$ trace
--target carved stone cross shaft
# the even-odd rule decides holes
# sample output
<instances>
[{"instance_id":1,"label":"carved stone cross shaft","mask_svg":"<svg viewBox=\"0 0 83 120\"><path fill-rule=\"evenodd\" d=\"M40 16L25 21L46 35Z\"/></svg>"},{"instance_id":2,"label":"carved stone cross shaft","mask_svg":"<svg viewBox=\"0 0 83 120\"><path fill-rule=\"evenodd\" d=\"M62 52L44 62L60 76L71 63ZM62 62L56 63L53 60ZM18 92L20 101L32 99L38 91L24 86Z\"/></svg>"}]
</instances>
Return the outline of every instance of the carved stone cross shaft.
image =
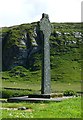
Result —
<instances>
[{"instance_id":1,"label":"carved stone cross shaft","mask_svg":"<svg viewBox=\"0 0 83 120\"><path fill-rule=\"evenodd\" d=\"M50 72L50 50L49 39L51 32L51 23L50 23L48 15L43 13L42 15L42 19L40 21L40 29L43 35L43 44L42 42L43 45L42 50L43 54L42 63L42 78L41 93L44 94L50 94L50 92L51 86L50 88L51 84L50 86L51 82L50 84L51 79Z\"/></svg>"}]
</instances>

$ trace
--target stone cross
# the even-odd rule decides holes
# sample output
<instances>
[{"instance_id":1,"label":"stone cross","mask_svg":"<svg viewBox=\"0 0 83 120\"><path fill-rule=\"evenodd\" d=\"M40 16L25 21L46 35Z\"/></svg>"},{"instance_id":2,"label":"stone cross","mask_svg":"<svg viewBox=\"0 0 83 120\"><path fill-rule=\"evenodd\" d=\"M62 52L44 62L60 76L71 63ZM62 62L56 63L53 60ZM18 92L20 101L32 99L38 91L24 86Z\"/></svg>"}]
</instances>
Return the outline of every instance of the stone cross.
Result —
<instances>
[{"instance_id":1,"label":"stone cross","mask_svg":"<svg viewBox=\"0 0 83 120\"><path fill-rule=\"evenodd\" d=\"M42 33L43 37L42 50L43 54L42 63L42 79L41 90L41 94L50 94L50 88L51 90L50 83L51 79L50 72L50 50L49 39L51 32L51 23L50 23L48 15L43 13L42 15L42 19L40 21L40 30Z\"/></svg>"}]
</instances>

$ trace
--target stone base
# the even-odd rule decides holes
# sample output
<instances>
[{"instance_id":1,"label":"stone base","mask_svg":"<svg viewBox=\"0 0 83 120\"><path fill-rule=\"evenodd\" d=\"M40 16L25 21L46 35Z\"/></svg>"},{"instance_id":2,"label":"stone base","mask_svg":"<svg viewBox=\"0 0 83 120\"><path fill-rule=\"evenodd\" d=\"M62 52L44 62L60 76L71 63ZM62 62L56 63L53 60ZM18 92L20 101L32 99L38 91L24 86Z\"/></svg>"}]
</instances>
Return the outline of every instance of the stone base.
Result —
<instances>
[{"instance_id":1,"label":"stone base","mask_svg":"<svg viewBox=\"0 0 83 120\"><path fill-rule=\"evenodd\" d=\"M49 99L47 98L51 99L49 98L62 97L63 95L63 93L53 93L49 94L30 94L29 93L28 98L42 98Z\"/></svg>"},{"instance_id":2,"label":"stone base","mask_svg":"<svg viewBox=\"0 0 83 120\"><path fill-rule=\"evenodd\" d=\"M11 102L25 102L23 101L28 102L51 102L49 101L59 102L63 100L60 98L48 98L50 99L46 98L34 98L22 97L12 97L14 98L10 98L6 101Z\"/></svg>"},{"instance_id":3,"label":"stone base","mask_svg":"<svg viewBox=\"0 0 83 120\"><path fill-rule=\"evenodd\" d=\"M61 101L62 100L62 96L60 96L58 97L56 93L52 93L54 94L31 94L27 96L19 97L13 97L8 99L7 101L10 102L16 102L27 101L32 102L45 101Z\"/></svg>"},{"instance_id":4,"label":"stone base","mask_svg":"<svg viewBox=\"0 0 83 120\"><path fill-rule=\"evenodd\" d=\"M51 98L51 95L49 94L30 94L29 93L28 98L43 98L47 99Z\"/></svg>"}]
</instances>

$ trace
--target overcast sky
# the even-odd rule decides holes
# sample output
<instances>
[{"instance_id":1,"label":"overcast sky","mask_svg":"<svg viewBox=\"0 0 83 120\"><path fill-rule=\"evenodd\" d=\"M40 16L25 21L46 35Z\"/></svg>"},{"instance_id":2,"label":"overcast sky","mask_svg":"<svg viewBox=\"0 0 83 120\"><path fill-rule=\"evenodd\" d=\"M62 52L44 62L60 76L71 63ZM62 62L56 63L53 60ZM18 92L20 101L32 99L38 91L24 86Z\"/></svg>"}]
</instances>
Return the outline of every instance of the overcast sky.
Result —
<instances>
[{"instance_id":1,"label":"overcast sky","mask_svg":"<svg viewBox=\"0 0 83 120\"><path fill-rule=\"evenodd\" d=\"M35 21L39 21L42 15L42 13L46 13L49 14L50 21L53 22L81 22L81 1L83 0L0 0L0 27L7 26L19 25L19 24L35 22Z\"/></svg>"}]
</instances>

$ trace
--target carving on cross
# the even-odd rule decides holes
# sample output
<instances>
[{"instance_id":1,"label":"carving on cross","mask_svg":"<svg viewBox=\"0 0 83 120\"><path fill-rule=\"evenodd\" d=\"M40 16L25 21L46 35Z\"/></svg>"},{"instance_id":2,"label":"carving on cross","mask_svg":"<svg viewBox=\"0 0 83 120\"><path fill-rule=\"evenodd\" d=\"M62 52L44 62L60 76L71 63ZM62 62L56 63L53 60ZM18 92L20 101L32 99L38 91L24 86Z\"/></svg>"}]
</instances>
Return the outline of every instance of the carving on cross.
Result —
<instances>
[{"instance_id":1,"label":"carving on cross","mask_svg":"<svg viewBox=\"0 0 83 120\"><path fill-rule=\"evenodd\" d=\"M50 87L51 89L50 84L51 79L50 72L50 48L49 39L51 32L51 24L49 20L49 18L47 14L43 13L42 16L41 21L40 19L39 27L43 37L42 48L42 80L41 93L44 94L50 94Z\"/></svg>"},{"instance_id":2,"label":"carving on cross","mask_svg":"<svg viewBox=\"0 0 83 120\"><path fill-rule=\"evenodd\" d=\"M43 13L42 16L41 20L40 21L40 29L43 33L45 36L49 37L51 33L51 25L49 20L49 16L47 14Z\"/></svg>"}]
</instances>

